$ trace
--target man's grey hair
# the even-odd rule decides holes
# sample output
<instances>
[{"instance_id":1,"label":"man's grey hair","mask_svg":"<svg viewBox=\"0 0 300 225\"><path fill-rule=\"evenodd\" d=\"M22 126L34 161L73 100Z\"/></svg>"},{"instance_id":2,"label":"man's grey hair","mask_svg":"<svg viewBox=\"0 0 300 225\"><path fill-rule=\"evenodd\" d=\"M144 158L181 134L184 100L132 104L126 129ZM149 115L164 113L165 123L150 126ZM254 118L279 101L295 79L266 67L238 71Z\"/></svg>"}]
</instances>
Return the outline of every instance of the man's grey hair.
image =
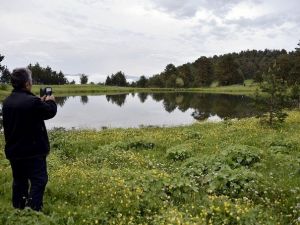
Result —
<instances>
[{"instance_id":1,"label":"man's grey hair","mask_svg":"<svg viewBox=\"0 0 300 225\"><path fill-rule=\"evenodd\" d=\"M26 83L28 82L32 83L32 72L27 68L17 68L15 69L14 69L11 75L11 82L12 86L16 89L22 89L26 87Z\"/></svg>"}]
</instances>

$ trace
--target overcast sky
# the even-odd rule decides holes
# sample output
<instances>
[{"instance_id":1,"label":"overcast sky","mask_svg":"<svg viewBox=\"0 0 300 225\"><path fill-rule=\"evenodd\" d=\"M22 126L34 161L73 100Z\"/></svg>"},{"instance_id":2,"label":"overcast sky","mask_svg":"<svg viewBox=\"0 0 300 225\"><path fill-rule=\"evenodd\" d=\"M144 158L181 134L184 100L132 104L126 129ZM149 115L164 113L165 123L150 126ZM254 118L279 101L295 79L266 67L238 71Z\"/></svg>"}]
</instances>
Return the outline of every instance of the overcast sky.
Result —
<instances>
[{"instance_id":1,"label":"overcast sky","mask_svg":"<svg viewBox=\"0 0 300 225\"><path fill-rule=\"evenodd\" d=\"M300 39L300 5L299 0L158 0L24 0L0 0L0 54L5 56L3 63L11 69L37 62L44 66L48 65L55 70L61 70L66 74L75 74L84 73L90 76L90 81L104 81L106 76L121 70L127 75L134 76L144 75L149 76L161 72L168 63L178 65L194 61L201 56L210 56L250 49L285 49L292 52Z\"/></svg>"}]
</instances>

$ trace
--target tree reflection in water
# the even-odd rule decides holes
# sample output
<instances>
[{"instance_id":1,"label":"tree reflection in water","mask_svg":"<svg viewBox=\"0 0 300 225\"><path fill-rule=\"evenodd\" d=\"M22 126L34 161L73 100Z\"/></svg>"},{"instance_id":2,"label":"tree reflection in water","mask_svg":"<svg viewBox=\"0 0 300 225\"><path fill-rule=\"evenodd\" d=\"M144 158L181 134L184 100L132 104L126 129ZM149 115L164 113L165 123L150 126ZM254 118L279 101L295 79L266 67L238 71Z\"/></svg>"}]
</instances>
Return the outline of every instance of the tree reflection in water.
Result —
<instances>
[{"instance_id":1,"label":"tree reflection in water","mask_svg":"<svg viewBox=\"0 0 300 225\"><path fill-rule=\"evenodd\" d=\"M120 106L121 106L125 104L126 98L128 94L119 94L115 95L106 95L106 97L107 101L117 105Z\"/></svg>"},{"instance_id":2,"label":"tree reflection in water","mask_svg":"<svg viewBox=\"0 0 300 225\"><path fill-rule=\"evenodd\" d=\"M193 109L191 115L194 119L199 120L205 120L211 116L216 115L223 119L230 118L241 118L253 116L257 115L259 111L254 105L254 99L244 96L237 95L215 94L187 93L138 93L137 96L142 104L147 100L149 96L156 102L161 102L165 110L170 113L177 109L183 112ZM126 99L129 94L113 94L111 95L106 95L106 100L121 107L126 103ZM58 105L63 106L69 97L57 97L56 100ZM82 104L88 104L88 96L81 96L80 100ZM134 93L130 93L130 97L135 98L136 95Z\"/></svg>"},{"instance_id":3,"label":"tree reflection in water","mask_svg":"<svg viewBox=\"0 0 300 225\"><path fill-rule=\"evenodd\" d=\"M148 93L139 93L137 94L142 104L143 103L146 101L146 100L148 96Z\"/></svg>"},{"instance_id":4,"label":"tree reflection in water","mask_svg":"<svg viewBox=\"0 0 300 225\"><path fill-rule=\"evenodd\" d=\"M88 96L81 96L80 100L83 105L87 104L88 102Z\"/></svg>"},{"instance_id":5,"label":"tree reflection in water","mask_svg":"<svg viewBox=\"0 0 300 225\"><path fill-rule=\"evenodd\" d=\"M57 104L58 105L62 107L63 107L65 103L69 97L70 96L63 96L65 97L58 96L60 97L55 97L55 100Z\"/></svg>"},{"instance_id":6,"label":"tree reflection in water","mask_svg":"<svg viewBox=\"0 0 300 225\"><path fill-rule=\"evenodd\" d=\"M171 112L177 108L181 111L184 112L189 109L193 109L194 110L191 115L197 120L204 120L208 118L212 115L217 115L222 118L241 118L253 116L257 115L257 110L254 106L254 100L248 97L239 95L213 94L189 93L151 93L152 99L158 102L163 100L163 105L166 111Z\"/></svg>"}]
</instances>

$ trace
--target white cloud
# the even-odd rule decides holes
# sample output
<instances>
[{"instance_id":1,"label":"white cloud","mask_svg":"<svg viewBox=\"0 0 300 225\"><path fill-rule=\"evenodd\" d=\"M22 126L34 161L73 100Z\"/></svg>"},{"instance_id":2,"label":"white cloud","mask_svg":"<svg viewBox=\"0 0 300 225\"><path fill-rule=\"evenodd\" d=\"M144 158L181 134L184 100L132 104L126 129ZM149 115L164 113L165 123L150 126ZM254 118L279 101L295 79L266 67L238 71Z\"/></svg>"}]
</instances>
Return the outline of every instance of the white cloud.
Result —
<instances>
[{"instance_id":1,"label":"white cloud","mask_svg":"<svg viewBox=\"0 0 300 225\"><path fill-rule=\"evenodd\" d=\"M221 54L245 49L284 48L291 50L295 47L299 39L300 33L299 28L300 14L297 0L292 0L284 3L278 0L233 0L224 2L219 0L133 0L129 1L121 0L54 0L50 1L34 0L1 1L0 16L0 53L6 57L4 62L11 69L37 62L44 66L49 65L56 70L61 70L67 74L86 73L95 81L103 81L106 76L121 70L129 75L136 76L144 75L149 76L162 71L167 63L173 63L177 65L194 60L202 55Z\"/></svg>"}]
</instances>

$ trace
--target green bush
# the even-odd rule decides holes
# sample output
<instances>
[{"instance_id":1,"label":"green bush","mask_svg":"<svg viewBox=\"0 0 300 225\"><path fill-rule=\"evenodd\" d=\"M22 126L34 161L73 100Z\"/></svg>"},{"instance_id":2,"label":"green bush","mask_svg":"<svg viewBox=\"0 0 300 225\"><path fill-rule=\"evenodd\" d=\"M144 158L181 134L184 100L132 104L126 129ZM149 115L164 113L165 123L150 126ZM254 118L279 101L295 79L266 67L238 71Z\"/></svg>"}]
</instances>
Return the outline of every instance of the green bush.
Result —
<instances>
[{"instance_id":1,"label":"green bush","mask_svg":"<svg viewBox=\"0 0 300 225\"><path fill-rule=\"evenodd\" d=\"M256 148L251 146L241 145L235 145L231 146L228 146L222 153L223 156L226 161L226 164L230 166L232 169L240 167L251 167L255 164L261 161L260 150Z\"/></svg>"},{"instance_id":2,"label":"green bush","mask_svg":"<svg viewBox=\"0 0 300 225\"><path fill-rule=\"evenodd\" d=\"M178 145L174 147L169 148L166 153L167 154L167 158L174 161L182 161L190 157L191 157L192 151L192 149L190 145L186 144L181 144L183 145Z\"/></svg>"},{"instance_id":3,"label":"green bush","mask_svg":"<svg viewBox=\"0 0 300 225\"><path fill-rule=\"evenodd\" d=\"M257 179L260 175L249 170L249 168L260 161L260 156L258 152L259 150L250 146L235 145L225 148L223 154L209 156L200 158L191 158L184 163L181 168L181 174L186 177L188 177L196 182L201 187L205 189L209 193L213 193L219 195L227 195L233 197L238 197L246 194L252 184L256 182Z\"/></svg>"}]
</instances>

